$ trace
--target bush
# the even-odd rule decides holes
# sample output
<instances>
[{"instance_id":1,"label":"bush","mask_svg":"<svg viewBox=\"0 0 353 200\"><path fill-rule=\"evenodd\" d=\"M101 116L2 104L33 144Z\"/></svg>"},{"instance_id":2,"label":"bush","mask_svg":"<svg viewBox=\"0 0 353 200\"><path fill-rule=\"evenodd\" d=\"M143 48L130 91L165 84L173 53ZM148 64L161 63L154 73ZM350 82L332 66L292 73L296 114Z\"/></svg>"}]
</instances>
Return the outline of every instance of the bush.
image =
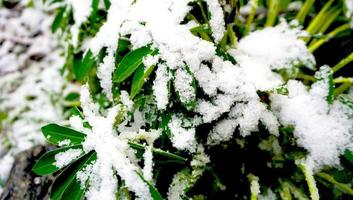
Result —
<instances>
[{"instance_id":1,"label":"bush","mask_svg":"<svg viewBox=\"0 0 353 200\"><path fill-rule=\"evenodd\" d=\"M349 68L353 59L352 48L352 1L279 1L275 0L263 1L164 0L86 1L81 0L46 2L56 8L56 16L51 28L61 39L66 48L65 77L71 81L81 83L80 106L71 108L70 128L54 124L43 126L42 131L48 142L60 146L56 150L48 152L38 161L33 170L36 174L45 175L62 170L52 187L52 199L120 199L289 199L319 199L319 195L328 199L348 199L353 195L352 184L353 119L352 72Z\"/></svg>"}]
</instances>

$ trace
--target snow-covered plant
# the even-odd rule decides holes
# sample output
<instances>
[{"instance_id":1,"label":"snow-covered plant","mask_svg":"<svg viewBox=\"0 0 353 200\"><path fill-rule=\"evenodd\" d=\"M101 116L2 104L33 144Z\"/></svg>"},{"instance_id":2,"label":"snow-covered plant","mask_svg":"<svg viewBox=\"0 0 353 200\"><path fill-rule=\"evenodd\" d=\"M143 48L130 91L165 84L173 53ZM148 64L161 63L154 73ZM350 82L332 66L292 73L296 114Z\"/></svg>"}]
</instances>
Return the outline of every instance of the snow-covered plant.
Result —
<instances>
[{"instance_id":1,"label":"snow-covered plant","mask_svg":"<svg viewBox=\"0 0 353 200\"><path fill-rule=\"evenodd\" d=\"M42 131L46 139L60 148L46 153L36 164L33 169L36 174L45 175L62 170L52 187L51 199L172 199L293 199L319 199L319 194L324 194L336 199L352 197L353 106L352 73L348 69L353 57L352 50L345 42L352 46L351 13L350 1L283 1L275 0L261 1L213 0L55 0L47 3L58 9L51 28L64 41L66 50L65 76L70 80L81 83L80 106L74 108L70 120L70 128L54 124L43 126ZM322 48L340 48L342 52L326 54ZM329 42L340 37L342 46L337 47Z\"/></svg>"}]
</instances>

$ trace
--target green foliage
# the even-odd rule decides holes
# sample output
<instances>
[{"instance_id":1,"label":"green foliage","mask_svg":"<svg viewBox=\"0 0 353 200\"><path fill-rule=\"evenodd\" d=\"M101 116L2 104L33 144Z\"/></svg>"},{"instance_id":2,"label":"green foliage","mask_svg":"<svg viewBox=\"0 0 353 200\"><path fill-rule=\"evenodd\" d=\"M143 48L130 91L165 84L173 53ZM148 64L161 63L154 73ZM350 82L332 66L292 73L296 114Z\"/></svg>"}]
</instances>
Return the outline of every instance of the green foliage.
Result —
<instances>
[{"instance_id":1,"label":"green foliage","mask_svg":"<svg viewBox=\"0 0 353 200\"><path fill-rule=\"evenodd\" d=\"M33 168L32 170L38 175L47 175L51 174L60 170L60 168L55 165L56 159L55 161L55 156L59 153L65 152L66 151L70 149L81 149L82 151L82 146L80 145L76 145L74 146L64 147L53 150L46 153L42 156L40 158L36 163Z\"/></svg>"},{"instance_id":2,"label":"green foliage","mask_svg":"<svg viewBox=\"0 0 353 200\"><path fill-rule=\"evenodd\" d=\"M140 173L136 172L138 175L149 187L150 192L153 200L163 200L163 197L162 196L154 186L146 180L144 178Z\"/></svg>"},{"instance_id":3,"label":"green foliage","mask_svg":"<svg viewBox=\"0 0 353 200\"><path fill-rule=\"evenodd\" d=\"M144 84L146 79L148 78L155 68L155 65L149 66L145 71L145 69L144 65L140 65L137 69L134 75L132 82L130 93L130 98L132 99L139 93L142 88Z\"/></svg>"},{"instance_id":4,"label":"green foliage","mask_svg":"<svg viewBox=\"0 0 353 200\"><path fill-rule=\"evenodd\" d=\"M94 65L95 63L95 58L94 58L92 53L89 49L84 55L84 56L81 62L79 62L77 67L74 68L75 70L76 79L80 81L82 81L88 74Z\"/></svg>"},{"instance_id":5,"label":"green foliage","mask_svg":"<svg viewBox=\"0 0 353 200\"><path fill-rule=\"evenodd\" d=\"M318 173L314 175L310 174L304 167L295 165L295 161L302 159L307 155L307 151L297 145L297 138L293 136L294 127L281 127L279 137L275 139L268 137L269 133L259 125L259 131L254 136L250 136L245 139L237 136L238 130L229 144L225 144L218 147L211 147L206 150L212 159L211 170L199 179L191 176L190 169L184 165L190 160L190 155L178 152L171 146L170 141L171 135L168 124L174 111L185 110L185 124L187 124L188 115L192 113L196 103L196 97L185 102L181 102L179 93L173 90L172 84L168 81L168 86L172 110L160 111L152 106L153 96L151 89L151 81L154 77L154 71L159 65L144 66L143 62L144 58L158 54L158 49L153 49L150 45L135 49L131 48L129 36L125 36L117 41L118 45L115 54L115 61L116 69L113 74L113 89L114 97L119 95L121 90L130 90L130 99L134 101L134 107L139 110L147 110L145 114L146 122L146 130L160 128L163 132L161 138L156 141L156 147L152 148L156 163L155 169L156 174L153 181L146 181L140 172L136 172L147 185L154 200L161 200L166 193L165 184L169 184L171 180L170 174L175 172L181 168L185 170L185 179L189 178L196 189L188 188L188 192L195 197L225 199L236 196L242 198L248 195L248 181L246 175L252 173L259 177L262 192L268 187L276 193L276 198L289 199L309 199L310 192L315 198L316 187L314 179L318 181L319 192L325 194L338 192L341 196L352 195L351 183L342 183L331 171ZM302 39L315 50L320 46L325 46L327 42L343 31L347 31L347 26L336 34L332 34L325 37L327 30L331 30L332 26L341 25L344 21L339 6L333 1L315 3L311 0L306 0L297 15L287 10L289 0L281 1L257 1L248 18L239 20L239 5L244 6L248 1L230 0L229 5L230 12L224 12L227 30L221 42L215 46L217 55L234 64L238 62L227 52L231 48L236 47L237 39L246 36L251 30L274 25L281 16L290 21L297 18L300 24L304 26L311 35ZM83 53L79 46L75 47L68 45L65 65L63 71L68 72L69 79L83 83L87 82L103 114L107 105L114 105L119 98L115 98L111 101L104 95L97 81L96 68L101 62L106 52L105 48L101 49L100 55L94 56L89 49ZM70 149L83 149L81 144L85 139L85 134L56 124L50 124L41 128L45 137L50 143L57 145L64 140L70 140L70 145L48 152L39 159L33 169L36 174L43 175L54 173L60 170L55 164L55 155ZM51 199L82 199L86 188L79 184L76 176L78 171L96 160L96 152L93 151L80 156L65 167L54 183L51 194ZM336 97L339 101L353 109L353 100L351 95L346 94L347 88L337 93L336 71L349 64L353 59L349 57L332 70L320 77L314 77L315 68L297 68L292 72L286 72L282 75L284 80L291 78L303 79L304 83L308 85L322 81L328 86L327 103L332 104ZM210 14L204 1L194 1L190 3L191 11L182 23L194 22L199 25L189 31L204 40L212 42L212 33L209 22ZM80 27L80 41L93 37L97 32L106 19L106 12L110 5L110 0L92 0L92 11L88 21ZM51 28L53 32L63 31L69 27L72 20L72 10L66 7L59 7ZM275 93L288 96L288 91L285 85L270 91L263 91L260 96L263 102L268 103L270 94ZM135 150L136 156L140 158L146 150L146 146L143 141L129 141L128 145ZM206 124L197 129L197 138L200 143L206 141L206 132L211 131L215 124ZM192 86L195 90L197 97L206 98L202 90L198 90L198 84L193 77ZM345 159L353 164L353 156L351 151L347 149L344 154ZM85 118L78 107L73 107L70 111L72 115L76 115ZM66 96L65 101L78 101L78 95L74 93ZM207 188L215 182L219 183L218 186ZM126 113L129 117L133 118L133 113ZM85 121L85 128L90 128L89 124ZM308 179L309 191L304 179ZM343 166L344 170L349 171L349 167ZM118 126L121 119L115 119ZM199 188L207 189L199 192ZM193 75L188 69L188 75ZM100 3L105 6L100 7Z\"/></svg>"},{"instance_id":6,"label":"green foliage","mask_svg":"<svg viewBox=\"0 0 353 200\"><path fill-rule=\"evenodd\" d=\"M50 124L43 127L42 128L43 135L44 135L48 142L57 145L61 142L65 140L69 140L71 145L77 145L81 144L84 140L85 138L85 134L82 133L74 130L72 129L57 125L58 124Z\"/></svg>"},{"instance_id":7,"label":"green foliage","mask_svg":"<svg viewBox=\"0 0 353 200\"><path fill-rule=\"evenodd\" d=\"M96 160L96 153L94 152L90 152L68 166L58 177L53 184L51 191L51 195L50 196L52 200L77 199L77 200L82 199L83 193L84 191L80 186L76 177L76 173L82 169L95 160Z\"/></svg>"},{"instance_id":8,"label":"green foliage","mask_svg":"<svg viewBox=\"0 0 353 200\"><path fill-rule=\"evenodd\" d=\"M117 82L118 83L122 82L127 78L141 65L143 65L143 58L148 55L152 55L157 52L149 47L142 47L140 48L135 50L128 53L121 61L118 65L114 73L114 76L113 81Z\"/></svg>"}]
</instances>

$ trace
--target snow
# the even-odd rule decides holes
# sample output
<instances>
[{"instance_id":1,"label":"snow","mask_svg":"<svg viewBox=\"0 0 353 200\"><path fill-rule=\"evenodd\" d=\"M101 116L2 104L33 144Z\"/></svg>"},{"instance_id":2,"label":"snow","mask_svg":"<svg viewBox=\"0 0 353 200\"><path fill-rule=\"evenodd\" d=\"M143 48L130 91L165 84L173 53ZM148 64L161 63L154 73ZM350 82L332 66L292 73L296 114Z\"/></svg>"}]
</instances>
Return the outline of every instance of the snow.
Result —
<instances>
[{"instance_id":1,"label":"snow","mask_svg":"<svg viewBox=\"0 0 353 200\"><path fill-rule=\"evenodd\" d=\"M131 111L133 108L134 102L131 100L130 100L128 92L124 90L122 90L120 96L121 100L120 98L122 104L126 107L128 111Z\"/></svg>"},{"instance_id":2,"label":"snow","mask_svg":"<svg viewBox=\"0 0 353 200\"><path fill-rule=\"evenodd\" d=\"M2 122L2 128L0 136L0 160L2 169L1 179L5 182L12 166L13 160L17 154L34 146L45 143L45 140L41 133L40 128L48 123L61 123L65 121L64 116L63 109L65 105L64 98L68 93L78 91L77 86L71 85L61 77L60 70L63 64L62 51L59 47L57 40L52 36L50 28L53 17L49 15L38 7L36 1L36 5L32 8L24 8L20 5L11 10L4 8L0 8L0 41L2 41L0 48L0 111L7 114L7 119Z\"/></svg>"},{"instance_id":3,"label":"snow","mask_svg":"<svg viewBox=\"0 0 353 200\"><path fill-rule=\"evenodd\" d=\"M181 101L184 105L191 101L192 101L195 99L196 93L195 89L192 84L193 84L193 77L183 68L178 68L175 73L175 78L174 85L175 83L175 88L178 94Z\"/></svg>"},{"instance_id":4,"label":"snow","mask_svg":"<svg viewBox=\"0 0 353 200\"><path fill-rule=\"evenodd\" d=\"M144 160L144 162L143 175L147 181L152 181L153 179L153 161L152 146L148 146L145 151L144 156L143 154Z\"/></svg>"},{"instance_id":5,"label":"snow","mask_svg":"<svg viewBox=\"0 0 353 200\"><path fill-rule=\"evenodd\" d=\"M303 65L310 69L314 69L315 63L315 59L306 46L305 42L299 38L306 34L306 33L297 28L290 28L286 22L282 20L280 24L274 27L269 27L252 32L247 36L241 39L238 44L236 49L229 50L230 54L235 57L240 66L243 70L245 75L250 82L253 82L258 90L270 90L282 84L283 82L280 76L272 71L274 70L285 69L290 70L294 67L302 64Z\"/></svg>"},{"instance_id":6,"label":"snow","mask_svg":"<svg viewBox=\"0 0 353 200\"><path fill-rule=\"evenodd\" d=\"M97 69L97 76L100 80L100 84L102 88L104 93L105 93L109 100L111 100L113 99L112 88L112 74L115 69L115 62L114 51L110 49L108 51L108 55L104 57L103 61L104 62L100 64Z\"/></svg>"},{"instance_id":7,"label":"snow","mask_svg":"<svg viewBox=\"0 0 353 200\"><path fill-rule=\"evenodd\" d=\"M168 200L178 200L183 198L187 195L185 195L187 189L194 185L197 180L201 177L204 171L206 166L210 161L209 157L205 154L203 145L198 145L196 151L196 152L190 164L192 168L191 173L189 170L185 169L181 171L174 175L172 182L169 186L168 193Z\"/></svg>"},{"instance_id":8,"label":"snow","mask_svg":"<svg viewBox=\"0 0 353 200\"><path fill-rule=\"evenodd\" d=\"M167 66L163 64L159 64L157 69L156 72L156 78L153 83L153 91L158 109L161 110L165 110L167 106L169 98L169 94L168 83L170 79Z\"/></svg>"},{"instance_id":9,"label":"snow","mask_svg":"<svg viewBox=\"0 0 353 200\"><path fill-rule=\"evenodd\" d=\"M126 0L122 1L111 1L106 20L96 35L88 40L88 47L96 57L104 46L108 54L98 66L97 73L102 88L109 100L113 100L112 89L112 74L116 66L115 57L118 39L122 37L130 38L131 50L148 45L157 50L159 54L144 56L143 63L146 67L157 65L152 86L155 106L161 112L174 112L167 126L170 132L172 145L179 150L187 152L192 155L191 168L180 171L174 177L168 191L168 199L179 199L185 195L185 189L191 187L204 171L205 167L210 160L196 139L196 128L203 123L211 126L207 138L207 146L218 145L231 139L236 130L245 137L258 130L259 125L263 125L273 137L279 136L279 125L294 126L294 134L297 138L298 145L308 150L309 154L304 163L312 163L313 169L319 169L326 165L333 166L339 165L339 155L352 144L352 120L348 117L353 114L342 103L335 101L331 104L327 103L329 67L323 67L315 76L318 80L308 89L301 82L290 80L286 85L278 73L279 69L291 72L302 65L315 71L315 59L301 39L306 33L298 27L294 28L283 20L279 25L252 32L240 40L236 48L226 51L237 61L236 65L216 55L216 45L223 37L225 30L224 15L219 1L206 0L211 17L209 23L215 43L204 40L190 33L190 28L197 26L195 22L183 23L185 17L192 8L188 5L192 0L145 0L141 1ZM70 117L71 126L87 135L83 144L83 150L86 154L94 149L98 158L78 173L77 177L83 188L86 184L90 186L85 194L87 199L114 199L117 192L123 187L136 194L138 199L152 199L148 186L137 173L141 174L147 180L153 183L153 142L161 135L159 130L144 130L146 123L145 114L152 111L149 104L143 112L136 109L127 91L121 90L117 102L113 101L111 106L103 110L92 100L88 84L81 87L81 104L85 121L78 116ZM88 3L84 5L81 1L66 1L73 6L75 23L72 27L73 33L78 33L78 28L88 17L91 11ZM169 111L177 101L171 99L170 86L173 86L182 104L196 103L195 108L189 110L188 116L182 111ZM142 162L135 154L135 150L128 145L129 141L138 142L147 142ZM78 155L78 152L65 152L58 155L57 166L64 166ZM259 90L270 93L271 106L267 105L258 95ZM281 86L286 87L290 95L274 94L270 92ZM252 194L260 194L258 180L252 180L251 188ZM194 86L196 82L206 97L198 97ZM11 47L11 43L4 43L3 47L6 51ZM4 63L12 63L15 58L10 56ZM88 122L91 128L84 128L84 122ZM118 115L122 122L116 125ZM63 146L68 141L62 141ZM58 88L64 87L58 84Z\"/></svg>"},{"instance_id":10,"label":"snow","mask_svg":"<svg viewBox=\"0 0 353 200\"><path fill-rule=\"evenodd\" d=\"M5 183L8 178L13 164L15 160L13 156L9 153L8 152L0 161L0 181ZM2 187L0 187L0 194L2 191Z\"/></svg>"},{"instance_id":11,"label":"snow","mask_svg":"<svg viewBox=\"0 0 353 200\"><path fill-rule=\"evenodd\" d=\"M92 129L85 132L87 136L83 144L84 150L86 153L94 149L97 154L97 160L93 165L92 170L82 171L80 177L84 177L89 176L90 187L86 194L87 199L95 199L99 198L110 199L114 199L117 188L117 180L114 175L115 171L125 182L127 188L135 193L140 199L149 199L151 198L148 187L138 175L136 172L142 170L137 164L135 157L127 143L127 139L123 137L117 137L113 129L115 118L122 106L123 105L117 105L107 110L106 116L102 116L98 111L98 106L92 101L87 84L81 88L81 102L84 114ZM87 182L81 182L84 186Z\"/></svg>"},{"instance_id":12,"label":"snow","mask_svg":"<svg viewBox=\"0 0 353 200\"><path fill-rule=\"evenodd\" d=\"M149 67L153 65L156 65L157 64L159 59L159 55L151 56L153 55L148 55L143 58L143 62L144 66Z\"/></svg>"},{"instance_id":13,"label":"snow","mask_svg":"<svg viewBox=\"0 0 353 200\"><path fill-rule=\"evenodd\" d=\"M72 142L68 139L66 139L61 141L57 144L60 146L69 146L71 143Z\"/></svg>"},{"instance_id":14,"label":"snow","mask_svg":"<svg viewBox=\"0 0 353 200\"><path fill-rule=\"evenodd\" d=\"M186 150L192 153L195 152L197 143L195 137L195 129L193 128L187 129L182 127L182 123L181 119L176 116L173 116L170 123L168 125L172 135L171 140L173 144L174 147L181 150Z\"/></svg>"},{"instance_id":15,"label":"snow","mask_svg":"<svg viewBox=\"0 0 353 200\"><path fill-rule=\"evenodd\" d=\"M260 191L259 178L255 176L253 176L251 181L250 182L250 187L251 195L254 195L256 198L260 193Z\"/></svg>"},{"instance_id":16,"label":"snow","mask_svg":"<svg viewBox=\"0 0 353 200\"><path fill-rule=\"evenodd\" d=\"M66 0L66 2L72 9L73 16L75 24L70 28L71 32L71 36L72 44L76 47L78 46L79 34L79 30L82 24L87 21L90 14L92 10L92 1L82 0Z\"/></svg>"},{"instance_id":17,"label":"snow","mask_svg":"<svg viewBox=\"0 0 353 200\"><path fill-rule=\"evenodd\" d=\"M67 165L80 156L83 152L81 149L68 149L67 151L59 153L55 155L55 161L54 165L58 167L59 168L61 168Z\"/></svg>"},{"instance_id":18,"label":"snow","mask_svg":"<svg viewBox=\"0 0 353 200\"><path fill-rule=\"evenodd\" d=\"M306 162L313 162L313 166L314 170L318 170L327 165L330 166L339 166L339 157L343 152L353 141L352 134L353 128L352 121L349 117L352 111L340 102L336 101L331 105L328 104L326 100L326 96L324 91L328 91L327 84L315 84L309 91L302 83L292 80L288 82L287 87L289 92L288 96L278 94L274 94L270 97L272 102L271 106L273 111L277 116L283 125L294 125L295 128L294 133L297 138L298 144L308 150L309 154Z\"/></svg>"},{"instance_id":19,"label":"snow","mask_svg":"<svg viewBox=\"0 0 353 200\"><path fill-rule=\"evenodd\" d=\"M353 29L353 0L345 0L346 12L346 14L345 12L346 16L350 21L351 26Z\"/></svg>"},{"instance_id":20,"label":"snow","mask_svg":"<svg viewBox=\"0 0 353 200\"><path fill-rule=\"evenodd\" d=\"M210 14L211 14L211 18L209 22L212 31L212 35L215 41L215 43L219 43L223 37L223 36L225 32L225 25L223 11L219 1L210 0L206 0Z\"/></svg>"},{"instance_id":21,"label":"snow","mask_svg":"<svg viewBox=\"0 0 353 200\"><path fill-rule=\"evenodd\" d=\"M92 38L91 42L90 40L89 47L94 55L98 55L99 52L101 48L106 47L115 51L117 47L117 44L119 37L120 26L123 22L128 13L127 14L127 10L132 3L132 0L125 0L123 1L112 1L108 12L107 20L102 26L99 31L94 38ZM77 0L72 0L75 1Z\"/></svg>"},{"instance_id":22,"label":"snow","mask_svg":"<svg viewBox=\"0 0 353 200\"><path fill-rule=\"evenodd\" d=\"M71 5L73 10L73 16L77 27L79 27L83 22L87 21L92 9L92 1L80 0L67 0L67 4Z\"/></svg>"}]
</instances>

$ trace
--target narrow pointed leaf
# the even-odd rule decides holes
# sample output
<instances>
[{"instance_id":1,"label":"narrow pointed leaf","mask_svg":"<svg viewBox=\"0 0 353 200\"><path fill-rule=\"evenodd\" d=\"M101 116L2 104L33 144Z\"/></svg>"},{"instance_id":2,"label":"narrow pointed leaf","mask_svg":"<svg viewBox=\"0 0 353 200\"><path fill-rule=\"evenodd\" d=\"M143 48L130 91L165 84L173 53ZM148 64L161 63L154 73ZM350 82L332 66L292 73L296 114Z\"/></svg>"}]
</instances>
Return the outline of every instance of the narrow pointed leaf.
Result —
<instances>
[{"instance_id":1,"label":"narrow pointed leaf","mask_svg":"<svg viewBox=\"0 0 353 200\"><path fill-rule=\"evenodd\" d=\"M148 185L152 199L155 200L163 200L163 197L162 196L156 188L151 183L144 179L144 178L141 173L136 172L141 179Z\"/></svg>"},{"instance_id":2,"label":"narrow pointed leaf","mask_svg":"<svg viewBox=\"0 0 353 200\"><path fill-rule=\"evenodd\" d=\"M350 163L353 164L353 152L347 149L346 149L344 153L344 157L348 160L349 160Z\"/></svg>"},{"instance_id":3,"label":"narrow pointed leaf","mask_svg":"<svg viewBox=\"0 0 353 200\"><path fill-rule=\"evenodd\" d=\"M84 141L85 137L85 134L82 133L66 127L60 126L56 124L50 124L45 126L41 129L43 133L43 134L47 140L49 142L53 144L57 145L62 141L68 139L72 145L76 145L80 144Z\"/></svg>"},{"instance_id":4,"label":"narrow pointed leaf","mask_svg":"<svg viewBox=\"0 0 353 200\"><path fill-rule=\"evenodd\" d=\"M96 160L96 153L92 151L92 152L89 153L85 155L75 162L73 163L64 170L55 181L52 187L50 196L52 200L59 200L63 199L64 200L63 196L65 192L70 186L72 182L76 180L76 176L77 172L84 168L85 166L89 164L93 161Z\"/></svg>"},{"instance_id":5,"label":"narrow pointed leaf","mask_svg":"<svg viewBox=\"0 0 353 200\"><path fill-rule=\"evenodd\" d=\"M62 198L60 199L67 200L65 199L74 200L82 200L84 195L84 188L81 188L81 184L80 184L75 175L75 177L68 187L67 188L62 196Z\"/></svg>"},{"instance_id":6,"label":"narrow pointed leaf","mask_svg":"<svg viewBox=\"0 0 353 200\"><path fill-rule=\"evenodd\" d=\"M94 56L90 50L88 50L84 55L83 59L82 60L79 64L79 65L75 67L74 72L75 70L76 79L80 81L82 81L89 73L93 66L95 62Z\"/></svg>"},{"instance_id":7,"label":"narrow pointed leaf","mask_svg":"<svg viewBox=\"0 0 353 200\"><path fill-rule=\"evenodd\" d=\"M142 47L133 51L132 51L125 56L118 65L117 68L114 73L114 81L119 83L123 81L129 77L142 63L144 57L154 52L154 50L152 50L148 47Z\"/></svg>"},{"instance_id":8,"label":"narrow pointed leaf","mask_svg":"<svg viewBox=\"0 0 353 200\"><path fill-rule=\"evenodd\" d=\"M170 158L178 162L184 163L188 160L187 159L176 154L161 150L161 149L156 148L152 148L152 152L155 154L157 154L165 157ZM141 150L145 151L145 146L137 143L132 142L128 142L128 143L130 147L139 150Z\"/></svg>"},{"instance_id":9,"label":"narrow pointed leaf","mask_svg":"<svg viewBox=\"0 0 353 200\"><path fill-rule=\"evenodd\" d=\"M41 156L39 160L37 161L32 169L32 171L38 175L47 175L55 172L61 169L55 165L56 160L55 159L55 155L66 151L70 149L82 149L82 146L80 145L75 145L77 146L72 146L60 148L50 151Z\"/></svg>"},{"instance_id":10,"label":"narrow pointed leaf","mask_svg":"<svg viewBox=\"0 0 353 200\"><path fill-rule=\"evenodd\" d=\"M130 98L133 99L139 92L143 86L145 82L145 81L150 75L154 69L155 67L155 65L150 66L146 71L143 65L140 65L136 71L133 78L130 94Z\"/></svg>"},{"instance_id":11,"label":"narrow pointed leaf","mask_svg":"<svg viewBox=\"0 0 353 200\"><path fill-rule=\"evenodd\" d=\"M129 48L130 42L129 40L125 39L119 39L118 44L117 53L121 53L125 51Z\"/></svg>"},{"instance_id":12,"label":"narrow pointed leaf","mask_svg":"<svg viewBox=\"0 0 353 200\"><path fill-rule=\"evenodd\" d=\"M52 24L51 27L52 32L55 33L61 25L64 19L65 11L66 11L66 7L61 7L63 8L59 8L58 12L55 18L54 19Z\"/></svg>"}]
</instances>

